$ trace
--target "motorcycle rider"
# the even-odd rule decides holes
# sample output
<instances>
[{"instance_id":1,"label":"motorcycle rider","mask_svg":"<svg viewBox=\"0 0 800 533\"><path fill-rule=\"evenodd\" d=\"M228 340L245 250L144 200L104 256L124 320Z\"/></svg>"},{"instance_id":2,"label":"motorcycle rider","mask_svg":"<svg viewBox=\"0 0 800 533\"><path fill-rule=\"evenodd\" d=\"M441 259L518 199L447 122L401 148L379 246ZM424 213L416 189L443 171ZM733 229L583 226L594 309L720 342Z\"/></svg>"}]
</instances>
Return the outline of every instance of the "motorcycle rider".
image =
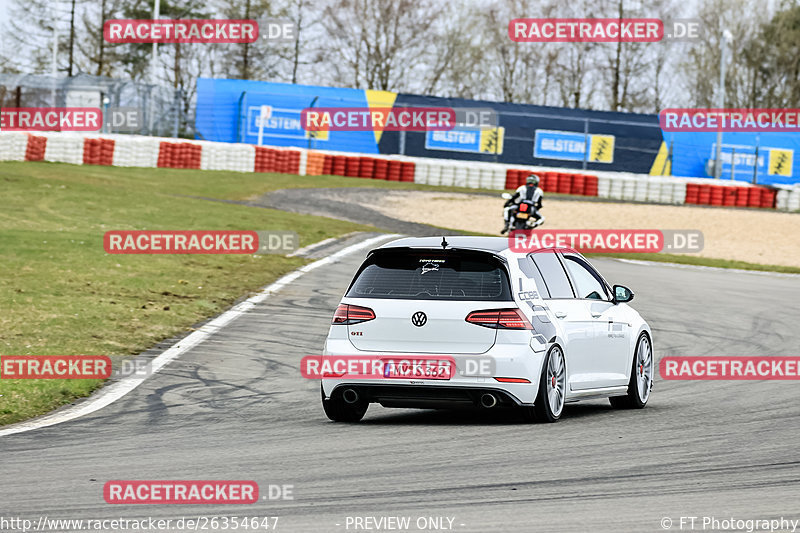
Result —
<instances>
[{"instance_id":1,"label":"motorcycle rider","mask_svg":"<svg viewBox=\"0 0 800 533\"><path fill-rule=\"evenodd\" d=\"M526 178L526 184L519 187L512 196L504 205L504 226L500 234L505 234L508 230L511 223L512 213L516 212L519 204L524 200L533 202L535 209L530 216L536 220L533 227L543 224L544 218L537 211L542 208L542 203L543 193L538 187L540 179L534 172Z\"/></svg>"}]
</instances>

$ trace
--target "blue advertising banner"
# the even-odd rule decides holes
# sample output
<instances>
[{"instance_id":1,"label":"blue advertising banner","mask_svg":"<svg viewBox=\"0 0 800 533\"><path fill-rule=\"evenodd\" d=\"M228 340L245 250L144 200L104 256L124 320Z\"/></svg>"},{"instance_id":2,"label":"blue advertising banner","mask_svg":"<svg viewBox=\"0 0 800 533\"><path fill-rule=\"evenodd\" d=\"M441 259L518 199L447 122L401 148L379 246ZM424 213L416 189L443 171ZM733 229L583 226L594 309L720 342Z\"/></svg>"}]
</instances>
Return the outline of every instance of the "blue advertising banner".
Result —
<instances>
[{"instance_id":1,"label":"blue advertising banner","mask_svg":"<svg viewBox=\"0 0 800 533\"><path fill-rule=\"evenodd\" d=\"M583 161L586 156L586 138L583 133L567 132L547 130L536 130L534 142L534 157L538 158L557 159L579 161Z\"/></svg>"},{"instance_id":2,"label":"blue advertising banner","mask_svg":"<svg viewBox=\"0 0 800 533\"><path fill-rule=\"evenodd\" d=\"M392 154L400 153L410 156L551 166L579 169L649 172L662 143L662 133L657 116L452 98L433 97L381 91L289 84L258 81L200 78L197 83L197 98L195 128L199 139L257 144L261 106L270 106L271 112L263 125L262 141L264 145L288 146L350 152ZM498 119L490 127L480 130L474 127L448 132L404 131L320 131L313 136L302 130L300 119L303 108L423 108L436 107L493 111ZM584 146L583 131L591 135L588 148Z\"/></svg>"},{"instance_id":3,"label":"blue advertising banner","mask_svg":"<svg viewBox=\"0 0 800 533\"><path fill-rule=\"evenodd\" d=\"M271 138L299 139L304 140L307 138L305 130L302 129L300 119L301 110L294 108L286 108L270 106L271 110L269 117L261 121L261 106L255 105L248 105L246 110L245 129L245 137L258 137L260 124L263 124L262 134L264 139Z\"/></svg>"},{"instance_id":4,"label":"blue advertising banner","mask_svg":"<svg viewBox=\"0 0 800 533\"><path fill-rule=\"evenodd\" d=\"M493 154L499 155L503 153L504 128L491 128L482 130L474 128L456 127L448 131L427 131L425 139L425 149L430 150L443 150L448 151Z\"/></svg>"},{"instance_id":5,"label":"blue advertising banner","mask_svg":"<svg viewBox=\"0 0 800 533\"><path fill-rule=\"evenodd\" d=\"M460 128L454 128L453 130L447 131L430 131L426 132L426 140L425 145L426 149L472 152L477 153L480 151L480 131Z\"/></svg>"},{"instance_id":6,"label":"blue advertising banner","mask_svg":"<svg viewBox=\"0 0 800 533\"><path fill-rule=\"evenodd\" d=\"M722 177L730 179L732 169L733 170L735 179L750 181L753 176L755 164L759 174L766 174L769 151L761 149L756 158L755 147L743 145L734 145L722 144L721 149L722 173ZM713 160L715 156L716 143L712 144L709 159Z\"/></svg>"},{"instance_id":7,"label":"blue advertising banner","mask_svg":"<svg viewBox=\"0 0 800 533\"><path fill-rule=\"evenodd\" d=\"M800 161L794 159L794 153L800 149L800 136L796 134L777 132L724 132L721 150L722 178L731 179L751 183L755 177L757 184L788 184L797 183L800 175ZM708 132L664 132L664 143L672 154L672 174L676 176L686 176L697 177L708 176L708 163L715 158L716 142L716 133ZM758 155L756 160L756 146Z\"/></svg>"},{"instance_id":8,"label":"blue advertising banner","mask_svg":"<svg viewBox=\"0 0 800 533\"><path fill-rule=\"evenodd\" d=\"M487 147L493 142L487 139L487 145L479 151L475 150L476 137L465 139L433 135L427 132L384 132L379 142L380 153L403 153L410 156L449 159L454 158L467 161L484 161L592 170L608 170L649 173L662 142L662 132L656 115L600 111L452 98L414 95L399 93L394 106L415 107L448 107L456 109L490 108L497 116L498 138L497 147L503 150L496 153ZM570 139L581 141L577 156L571 149L559 149L539 143L540 157L535 156L535 139L537 130L567 135ZM584 130L590 137L586 161L584 161Z\"/></svg>"},{"instance_id":9,"label":"blue advertising banner","mask_svg":"<svg viewBox=\"0 0 800 533\"><path fill-rule=\"evenodd\" d=\"M370 98L379 99L386 96L379 92L354 89L297 85L256 81L200 78L198 82L196 128L198 138L216 141L257 144L258 140L262 106L270 106L270 115L263 123L262 141L263 145L288 146L378 154L378 138L373 131L342 131L318 132L312 136L302 129L301 114L303 109L318 107L368 107L371 103Z\"/></svg>"},{"instance_id":10,"label":"blue advertising banner","mask_svg":"<svg viewBox=\"0 0 800 533\"><path fill-rule=\"evenodd\" d=\"M721 178L745 181L751 181L754 175L769 179L773 176L791 176L793 157L793 150L774 148L763 146L758 147L746 145L740 145L722 144L720 156L722 167ZM711 145L710 160L715 157L716 143Z\"/></svg>"},{"instance_id":11,"label":"blue advertising banner","mask_svg":"<svg viewBox=\"0 0 800 533\"><path fill-rule=\"evenodd\" d=\"M580 161L613 163L614 143L614 135L608 135L587 134L577 132L546 130L536 130L534 141L534 158ZM589 142L588 147L586 142L587 138Z\"/></svg>"}]
</instances>

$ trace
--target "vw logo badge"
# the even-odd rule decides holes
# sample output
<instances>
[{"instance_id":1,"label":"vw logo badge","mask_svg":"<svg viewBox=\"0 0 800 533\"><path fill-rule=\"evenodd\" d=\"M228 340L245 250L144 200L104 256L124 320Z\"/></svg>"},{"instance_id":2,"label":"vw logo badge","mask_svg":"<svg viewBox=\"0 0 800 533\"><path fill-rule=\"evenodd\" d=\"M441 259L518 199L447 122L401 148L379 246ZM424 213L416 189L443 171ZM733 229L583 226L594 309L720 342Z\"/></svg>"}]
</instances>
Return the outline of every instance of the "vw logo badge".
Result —
<instances>
[{"instance_id":1,"label":"vw logo badge","mask_svg":"<svg viewBox=\"0 0 800 533\"><path fill-rule=\"evenodd\" d=\"M417 312L412 315L411 319L413 326L421 327L425 325L427 321L427 315L423 312Z\"/></svg>"}]
</instances>

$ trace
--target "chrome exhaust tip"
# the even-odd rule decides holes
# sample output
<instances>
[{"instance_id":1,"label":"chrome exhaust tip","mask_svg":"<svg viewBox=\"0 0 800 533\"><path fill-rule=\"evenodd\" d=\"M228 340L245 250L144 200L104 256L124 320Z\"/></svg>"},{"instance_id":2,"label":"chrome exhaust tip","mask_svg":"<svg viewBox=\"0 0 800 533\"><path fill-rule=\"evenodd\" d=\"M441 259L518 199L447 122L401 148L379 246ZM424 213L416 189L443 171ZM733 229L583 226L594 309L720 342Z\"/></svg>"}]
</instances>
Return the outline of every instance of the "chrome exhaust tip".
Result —
<instances>
[{"instance_id":1,"label":"chrome exhaust tip","mask_svg":"<svg viewBox=\"0 0 800 533\"><path fill-rule=\"evenodd\" d=\"M488 409L496 406L498 402L496 396L490 393L486 393L481 396L480 400L481 406Z\"/></svg>"}]
</instances>

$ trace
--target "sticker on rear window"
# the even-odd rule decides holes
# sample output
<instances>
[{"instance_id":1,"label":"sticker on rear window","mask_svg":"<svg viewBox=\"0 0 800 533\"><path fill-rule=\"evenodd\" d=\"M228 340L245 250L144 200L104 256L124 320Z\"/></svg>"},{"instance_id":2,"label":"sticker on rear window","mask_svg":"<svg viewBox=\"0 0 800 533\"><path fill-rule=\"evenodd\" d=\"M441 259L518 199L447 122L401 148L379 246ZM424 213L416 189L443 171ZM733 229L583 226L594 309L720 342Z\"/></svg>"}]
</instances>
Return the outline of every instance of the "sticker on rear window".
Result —
<instances>
[{"instance_id":1,"label":"sticker on rear window","mask_svg":"<svg viewBox=\"0 0 800 533\"><path fill-rule=\"evenodd\" d=\"M439 269L439 265L435 263L426 263L422 268L421 274L424 274L433 271L438 271Z\"/></svg>"}]
</instances>

